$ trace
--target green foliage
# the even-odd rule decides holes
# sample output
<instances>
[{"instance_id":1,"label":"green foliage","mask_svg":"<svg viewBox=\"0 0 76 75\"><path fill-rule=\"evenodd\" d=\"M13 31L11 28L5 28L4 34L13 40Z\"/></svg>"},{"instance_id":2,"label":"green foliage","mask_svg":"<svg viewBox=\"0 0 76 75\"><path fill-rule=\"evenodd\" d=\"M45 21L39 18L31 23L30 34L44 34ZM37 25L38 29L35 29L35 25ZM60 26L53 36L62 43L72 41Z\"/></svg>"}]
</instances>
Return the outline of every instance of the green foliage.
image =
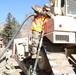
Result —
<instances>
[{"instance_id":1,"label":"green foliage","mask_svg":"<svg viewBox=\"0 0 76 75\"><path fill-rule=\"evenodd\" d=\"M12 33L14 36L15 32L17 32L18 29L20 25L19 24L14 17L13 19L12 17ZM19 37L21 34L20 33L16 36Z\"/></svg>"},{"instance_id":2,"label":"green foliage","mask_svg":"<svg viewBox=\"0 0 76 75\"><path fill-rule=\"evenodd\" d=\"M5 26L4 24L3 35L2 34L3 38L9 42L10 38L11 40L12 34L12 30L11 32L12 28L12 20L11 22L12 17L11 13L8 13L6 21L6 22Z\"/></svg>"},{"instance_id":3,"label":"green foliage","mask_svg":"<svg viewBox=\"0 0 76 75\"><path fill-rule=\"evenodd\" d=\"M0 33L5 40L5 44L6 44L10 41L14 34L17 30L19 26L19 24L14 17L12 17L11 13L8 13L6 21L6 25L5 23L4 28L1 33Z\"/></svg>"}]
</instances>

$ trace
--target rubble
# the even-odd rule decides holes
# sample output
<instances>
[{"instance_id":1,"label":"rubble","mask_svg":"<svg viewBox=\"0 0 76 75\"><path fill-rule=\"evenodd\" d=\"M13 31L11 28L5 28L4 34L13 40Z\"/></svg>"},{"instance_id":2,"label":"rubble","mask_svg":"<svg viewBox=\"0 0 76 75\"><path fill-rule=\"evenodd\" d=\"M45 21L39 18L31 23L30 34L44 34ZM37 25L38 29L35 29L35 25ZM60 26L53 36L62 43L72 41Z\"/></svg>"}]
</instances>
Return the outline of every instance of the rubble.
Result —
<instances>
[{"instance_id":1,"label":"rubble","mask_svg":"<svg viewBox=\"0 0 76 75\"><path fill-rule=\"evenodd\" d=\"M1 66L0 69L0 75L23 75L21 74L22 72L22 71L17 63L14 58L11 57L12 51L13 50L10 50L6 52L6 58L2 63L3 65L5 60L5 65ZM6 59L7 59L7 60L6 61Z\"/></svg>"}]
</instances>

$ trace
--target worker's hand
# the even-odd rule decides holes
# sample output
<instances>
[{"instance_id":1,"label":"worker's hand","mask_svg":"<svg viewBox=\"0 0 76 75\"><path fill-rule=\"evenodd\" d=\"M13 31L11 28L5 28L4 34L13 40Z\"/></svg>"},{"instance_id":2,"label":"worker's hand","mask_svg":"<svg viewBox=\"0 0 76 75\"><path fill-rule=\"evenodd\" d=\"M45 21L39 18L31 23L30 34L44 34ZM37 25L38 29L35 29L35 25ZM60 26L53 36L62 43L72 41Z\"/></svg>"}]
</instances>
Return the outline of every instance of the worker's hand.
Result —
<instances>
[{"instance_id":1,"label":"worker's hand","mask_svg":"<svg viewBox=\"0 0 76 75\"><path fill-rule=\"evenodd\" d=\"M40 14L44 16L46 16L46 12L43 12L41 7L37 5L33 5L32 8L35 12L35 13Z\"/></svg>"},{"instance_id":2,"label":"worker's hand","mask_svg":"<svg viewBox=\"0 0 76 75\"><path fill-rule=\"evenodd\" d=\"M32 8L36 13L40 13L42 10L42 8L41 7L37 5L33 5Z\"/></svg>"}]
</instances>

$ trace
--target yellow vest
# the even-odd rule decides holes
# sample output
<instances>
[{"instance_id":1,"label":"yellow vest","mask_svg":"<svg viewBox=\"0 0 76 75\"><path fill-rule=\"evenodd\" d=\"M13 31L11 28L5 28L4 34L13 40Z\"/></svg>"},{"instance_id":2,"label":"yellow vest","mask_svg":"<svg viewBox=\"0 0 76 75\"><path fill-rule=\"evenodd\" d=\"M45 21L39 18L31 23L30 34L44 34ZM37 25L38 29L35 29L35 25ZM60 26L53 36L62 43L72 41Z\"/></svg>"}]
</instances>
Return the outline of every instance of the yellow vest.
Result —
<instances>
[{"instance_id":1,"label":"yellow vest","mask_svg":"<svg viewBox=\"0 0 76 75\"><path fill-rule=\"evenodd\" d=\"M43 28L42 28L44 24L45 20L43 20L40 18L38 18L38 19L32 22L31 30L32 29L33 30L37 30L35 31L41 32Z\"/></svg>"}]
</instances>

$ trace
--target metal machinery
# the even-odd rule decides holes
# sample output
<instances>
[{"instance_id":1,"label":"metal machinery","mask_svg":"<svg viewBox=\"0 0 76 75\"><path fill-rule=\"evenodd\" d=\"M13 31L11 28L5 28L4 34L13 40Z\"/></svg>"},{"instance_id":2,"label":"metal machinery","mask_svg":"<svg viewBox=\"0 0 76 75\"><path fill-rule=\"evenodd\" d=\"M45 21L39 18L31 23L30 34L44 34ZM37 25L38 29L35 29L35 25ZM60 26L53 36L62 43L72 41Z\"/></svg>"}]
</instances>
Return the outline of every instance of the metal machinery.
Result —
<instances>
[{"instance_id":1,"label":"metal machinery","mask_svg":"<svg viewBox=\"0 0 76 75\"><path fill-rule=\"evenodd\" d=\"M43 45L40 51L40 56L42 57L38 59L38 65L40 69L45 71L49 74L50 72L50 75L76 75L76 8L75 10L76 6L76 0L51 0L52 4L53 3L55 4L51 6L51 13L53 13L54 17L53 17L45 24L44 28L45 34L43 40ZM15 54L15 58L18 62L25 74L28 74L29 73L26 67L27 67L26 63L27 65L26 58L28 54L29 56L29 48L31 44L29 44L29 39L28 36L25 40L24 38L22 42L20 41L21 42L16 42L16 39L14 45L15 46L14 49L16 50L13 50ZM25 48L24 49L22 48L21 47L19 48L20 44L21 45ZM21 48L21 51L20 50L20 49ZM32 61L31 59L30 61Z\"/></svg>"}]
</instances>

